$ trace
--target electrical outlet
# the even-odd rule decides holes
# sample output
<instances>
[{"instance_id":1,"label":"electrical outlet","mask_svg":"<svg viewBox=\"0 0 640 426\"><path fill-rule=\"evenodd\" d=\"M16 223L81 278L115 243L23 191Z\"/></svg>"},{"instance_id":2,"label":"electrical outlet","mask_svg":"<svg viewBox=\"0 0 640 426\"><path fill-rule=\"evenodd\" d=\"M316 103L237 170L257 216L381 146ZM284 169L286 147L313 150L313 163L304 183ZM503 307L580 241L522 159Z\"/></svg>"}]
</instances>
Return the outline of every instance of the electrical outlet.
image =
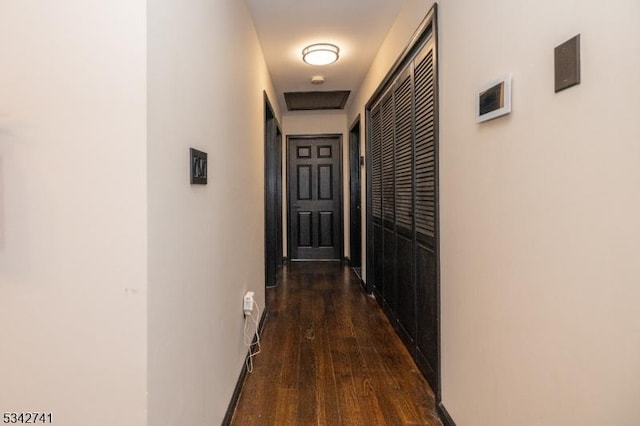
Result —
<instances>
[{"instance_id":1,"label":"electrical outlet","mask_svg":"<svg viewBox=\"0 0 640 426\"><path fill-rule=\"evenodd\" d=\"M244 314L247 315L253 312L254 306L254 293L253 291L249 291L245 293L243 300L243 306Z\"/></svg>"}]
</instances>

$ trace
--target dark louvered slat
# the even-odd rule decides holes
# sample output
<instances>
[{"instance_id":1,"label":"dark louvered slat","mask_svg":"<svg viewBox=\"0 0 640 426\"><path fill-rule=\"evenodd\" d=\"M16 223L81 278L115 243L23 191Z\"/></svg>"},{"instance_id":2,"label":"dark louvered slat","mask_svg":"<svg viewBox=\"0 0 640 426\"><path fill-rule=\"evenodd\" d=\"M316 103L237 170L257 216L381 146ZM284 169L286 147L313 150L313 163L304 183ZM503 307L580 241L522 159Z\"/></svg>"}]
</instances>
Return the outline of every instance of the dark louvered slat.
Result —
<instances>
[{"instance_id":1,"label":"dark louvered slat","mask_svg":"<svg viewBox=\"0 0 640 426\"><path fill-rule=\"evenodd\" d=\"M412 127L412 94L411 79L409 75L394 89L394 100L396 115L396 168L395 172L396 186L395 200L396 214L396 223L400 226L411 231L412 225L412 204L413 192L412 187L413 183L412 146L413 142Z\"/></svg>"},{"instance_id":2,"label":"dark louvered slat","mask_svg":"<svg viewBox=\"0 0 640 426\"><path fill-rule=\"evenodd\" d=\"M376 107L371 114L371 135L372 139L371 143L372 159L372 212L374 217L382 218L382 144L381 137L380 108Z\"/></svg>"},{"instance_id":3,"label":"dark louvered slat","mask_svg":"<svg viewBox=\"0 0 640 426\"><path fill-rule=\"evenodd\" d=\"M416 231L429 237L435 237L435 207L436 203L435 182L436 165L435 156L435 102L434 79L433 52L429 52L415 68L415 84L416 88L415 111L416 133L415 139L416 151L415 155L416 169L416 190L415 209Z\"/></svg>"},{"instance_id":4,"label":"dark louvered slat","mask_svg":"<svg viewBox=\"0 0 640 426\"><path fill-rule=\"evenodd\" d=\"M390 93L381 103L382 163L382 211L384 220L393 223L395 219L394 196L394 128L393 103Z\"/></svg>"}]
</instances>

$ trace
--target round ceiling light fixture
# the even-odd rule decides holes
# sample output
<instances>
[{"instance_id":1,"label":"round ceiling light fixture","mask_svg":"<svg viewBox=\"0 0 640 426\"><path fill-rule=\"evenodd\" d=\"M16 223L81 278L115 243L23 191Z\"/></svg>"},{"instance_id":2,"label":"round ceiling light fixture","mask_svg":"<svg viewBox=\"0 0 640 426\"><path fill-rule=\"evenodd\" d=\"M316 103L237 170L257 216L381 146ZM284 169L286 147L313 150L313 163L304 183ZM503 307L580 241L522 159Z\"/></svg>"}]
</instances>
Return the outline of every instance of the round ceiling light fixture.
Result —
<instances>
[{"instance_id":1,"label":"round ceiling light fixture","mask_svg":"<svg viewBox=\"0 0 640 426\"><path fill-rule=\"evenodd\" d=\"M303 60L307 63L313 65L327 65L335 62L339 57L339 53L340 49L335 45L327 43L319 43L308 46L302 50Z\"/></svg>"}]
</instances>

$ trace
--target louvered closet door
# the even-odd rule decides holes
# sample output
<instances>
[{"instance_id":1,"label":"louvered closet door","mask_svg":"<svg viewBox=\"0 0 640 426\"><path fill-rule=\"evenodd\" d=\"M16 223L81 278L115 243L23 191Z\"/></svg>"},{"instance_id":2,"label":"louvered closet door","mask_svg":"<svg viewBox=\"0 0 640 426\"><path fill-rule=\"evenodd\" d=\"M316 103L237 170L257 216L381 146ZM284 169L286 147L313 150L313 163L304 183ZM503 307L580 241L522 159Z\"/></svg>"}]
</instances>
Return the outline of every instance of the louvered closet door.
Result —
<instances>
[{"instance_id":1,"label":"louvered closet door","mask_svg":"<svg viewBox=\"0 0 640 426\"><path fill-rule=\"evenodd\" d=\"M371 193L372 199L373 245L373 278L374 288L376 292L381 298L384 293L383 266L383 233L382 210L382 142L380 105L372 110L370 117L371 157L371 175L372 189Z\"/></svg>"},{"instance_id":2,"label":"louvered closet door","mask_svg":"<svg viewBox=\"0 0 640 426\"><path fill-rule=\"evenodd\" d=\"M397 316L405 338L409 343L414 341L416 333L416 320L415 299L416 295L414 279L413 203L413 88L410 66L396 80L393 93L395 117L395 202L396 224L396 254Z\"/></svg>"},{"instance_id":3,"label":"louvered closet door","mask_svg":"<svg viewBox=\"0 0 640 426\"><path fill-rule=\"evenodd\" d=\"M438 212L438 176L437 81L435 16L425 18L420 35L407 49L408 53L400 58L390 77L378 88L367 106L368 120L367 145L371 158L367 185L371 188L367 217L368 237L373 242L367 245L368 262L374 263L368 271L372 271L375 294L392 324L434 390L439 391L439 357Z\"/></svg>"},{"instance_id":4,"label":"louvered closet door","mask_svg":"<svg viewBox=\"0 0 640 426\"><path fill-rule=\"evenodd\" d=\"M395 154L394 131L394 115L392 94L388 93L383 99L381 103L382 161L382 197L384 260L383 265L384 299L386 308L395 314L397 307L396 282L395 272L396 266L395 209L395 174L394 170Z\"/></svg>"},{"instance_id":5,"label":"louvered closet door","mask_svg":"<svg viewBox=\"0 0 640 426\"><path fill-rule=\"evenodd\" d=\"M437 195L436 190L437 160L435 100L435 52L433 40L430 40L414 60L415 95L415 209L417 280L417 360L432 386L437 383L438 359L438 319L437 304L436 207Z\"/></svg>"}]
</instances>

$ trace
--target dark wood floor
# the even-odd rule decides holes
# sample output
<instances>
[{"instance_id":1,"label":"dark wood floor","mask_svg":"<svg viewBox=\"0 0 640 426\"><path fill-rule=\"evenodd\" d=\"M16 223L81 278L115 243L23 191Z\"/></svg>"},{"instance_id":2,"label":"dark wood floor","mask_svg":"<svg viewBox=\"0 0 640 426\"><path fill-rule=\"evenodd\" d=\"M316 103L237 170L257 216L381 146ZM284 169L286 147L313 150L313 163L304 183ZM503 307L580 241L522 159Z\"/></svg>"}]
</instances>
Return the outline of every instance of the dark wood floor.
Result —
<instances>
[{"instance_id":1,"label":"dark wood floor","mask_svg":"<svg viewBox=\"0 0 640 426\"><path fill-rule=\"evenodd\" d=\"M262 337L262 353L255 358L254 373L247 376L232 424L240 425L440 425L434 406L434 395L374 299L366 296L353 272L338 263L305 263L293 263L285 268L282 281L277 288L267 290L268 315Z\"/></svg>"}]
</instances>

